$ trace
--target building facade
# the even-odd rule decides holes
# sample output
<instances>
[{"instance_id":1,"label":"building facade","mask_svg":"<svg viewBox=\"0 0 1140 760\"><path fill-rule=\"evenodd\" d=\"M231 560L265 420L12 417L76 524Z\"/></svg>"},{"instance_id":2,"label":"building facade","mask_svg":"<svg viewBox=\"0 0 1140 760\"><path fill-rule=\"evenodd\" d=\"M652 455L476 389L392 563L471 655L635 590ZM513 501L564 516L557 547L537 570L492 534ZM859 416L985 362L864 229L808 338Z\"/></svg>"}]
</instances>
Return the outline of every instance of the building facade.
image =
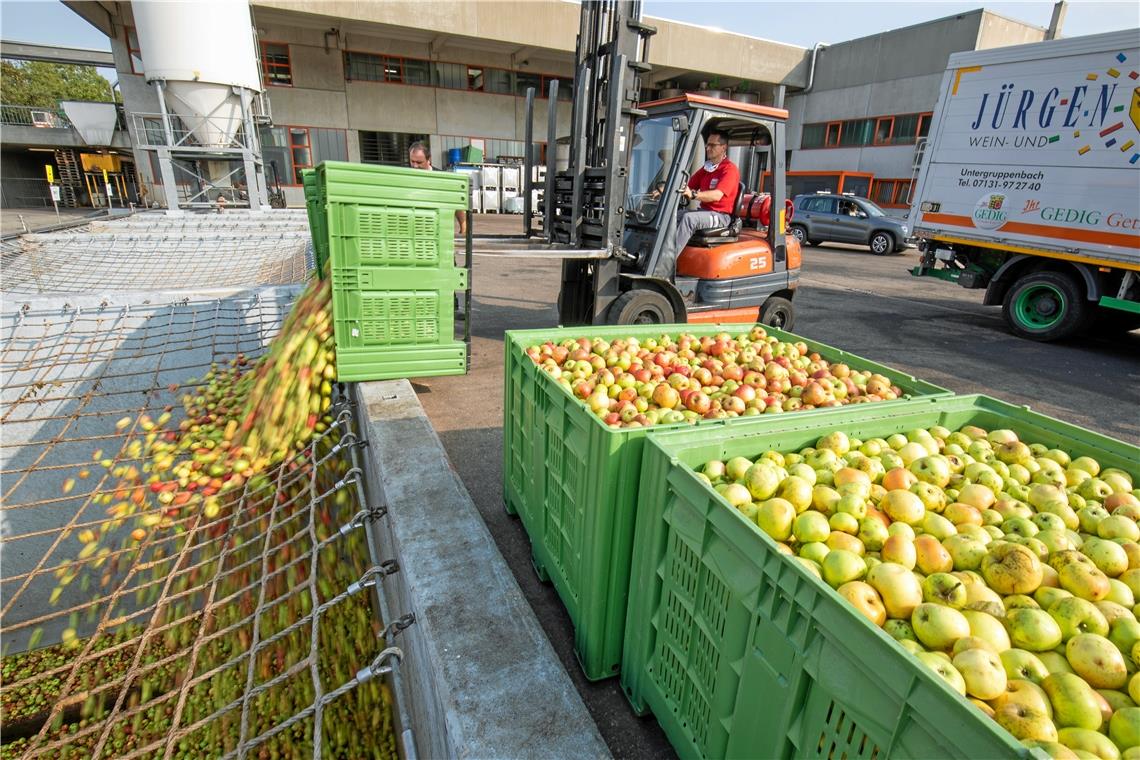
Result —
<instances>
[{"instance_id":1,"label":"building facade","mask_svg":"<svg viewBox=\"0 0 1140 760\"><path fill-rule=\"evenodd\" d=\"M438 169L448 164L451 149L476 146L487 161L521 159L525 132L525 91L536 88L535 139L545 151L549 82L558 79L557 134L568 135L578 4L559 0L432 3L330 1L314 5L282 0L254 0L251 8L265 90L260 139L270 186L276 175L291 206L304 203L299 172L326 159L402 164L411 141L427 141ZM909 190L916 142L925 134L948 56L954 52L1043 40L1046 30L979 10L940 20L813 49L661 19L646 19L658 29L648 48L653 71L643 80L643 99L696 90L789 109L789 189L792 193L824 189L868 195L888 208L904 209ZM108 36L126 111L153 119L160 109L154 87L145 81L145 51L139 49L129 2L65 3ZM165 204L166 193L152 151L135 150L139 176L150 197ZM127 119L136 146L140 130L147 119Z\"/></svg>"}]
</instances>

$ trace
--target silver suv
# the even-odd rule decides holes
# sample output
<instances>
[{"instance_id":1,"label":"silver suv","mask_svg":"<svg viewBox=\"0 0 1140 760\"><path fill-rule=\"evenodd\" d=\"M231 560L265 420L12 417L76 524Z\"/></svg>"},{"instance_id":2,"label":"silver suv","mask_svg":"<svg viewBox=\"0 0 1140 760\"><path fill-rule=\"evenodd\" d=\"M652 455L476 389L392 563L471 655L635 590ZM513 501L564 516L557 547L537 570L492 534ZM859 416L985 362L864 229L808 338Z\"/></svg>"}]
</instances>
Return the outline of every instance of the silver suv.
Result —
<instances>
[{"instance_id":1,"label":"silver suv","mask_svg":"<svg viewBox=\"0 0 1140 760\"><path fill-rule=\"evenodd\" d=\"M905 223L889 216L868 198L828 193L800 194L794 198L795 210L789 231L803 244L814 245L823 242L837 242L867 245L874 254L883 255L904 250L910 234Z\"/></svg>"}]
</instances>

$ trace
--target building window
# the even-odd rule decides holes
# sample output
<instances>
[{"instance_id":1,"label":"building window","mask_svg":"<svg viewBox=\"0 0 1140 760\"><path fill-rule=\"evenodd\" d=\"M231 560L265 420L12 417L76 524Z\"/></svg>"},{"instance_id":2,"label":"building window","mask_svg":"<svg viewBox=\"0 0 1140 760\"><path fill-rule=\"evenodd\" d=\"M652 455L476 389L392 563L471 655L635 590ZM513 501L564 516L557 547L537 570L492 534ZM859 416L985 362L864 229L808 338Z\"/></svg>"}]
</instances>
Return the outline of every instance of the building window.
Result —
<instances>
[{"instance_id":1,"label":"building window","mask_svg":"<svg viewBox=\"0 0 1140 760\"><path fill-rule=\"evenodd\" d=\"M301 169L311 168L313 164L311 151L309 129L301 127L289 127L289 143L295 184L302 184Z\"/></svg>"},{"instance_id":2,"label":"building window","mask_svg":"<svg viewBox=\"0 0 1140 760\"><path fill-rule=\"evenodd\" d=\"M874 126L874 119L856 119L843 122L840 134L839 145L843 147L852 147L870 144Z\"/></svg>"},{"instance_id":3,"label":"building window","mask_svg":"<svg viewBox=\"0 0 1140 760\"><path fill-rule=\"evenodd\" d=\"M807 124L803 126L801 137L801 149L823 148L827 124L819 124Z\"/></svg>"},{"instance_id":4,"label":"building window","mask_svg":"<svg viewBox=\"0 0 1140 760\"><path fill-rule=\"evenodd\" d=\"M428 135L421 134L369 131L360 130L361 163L408 166L408 153L410 145L417 141L428 143ZM433 156L432 160L434 165L438 161L439 157Z\"/></svg>"},{"instance_id":5,"label":"building window","mask_svg":"<svg viewBox=\"0 0 1140 760\"><path fill-rule=\"evenodd\" d=\"M911 180L907 179L897 180L895 184L895 191L892 204L899 206L905 206L909 205L909 199L911 184Z\"/></svg>"},{"instance_id":6,"label":"building window","mask_svg":"<svg viewBox=\"0 0 1140 760\"><path fill-rule=\"evenodd\" d=\"M264 72L264 78L266 86L292 86L291 64L289 46L282 43L262 42L261 47Z\"/></svg>"},{"instance_id":7,"label":"building window","mask_svg":"<svg viewBox=\"0 0 1140 760\"><path fill-rule=\"evenodd\" d=\"M404 59L403 66L404 84L430 86L432 83L430 62L425 60L409 59Z\"/></svg>"},{"instance_id":8,"label":"building window","mask_svg":"<svg viewBox=\"0 0 1140 760\"><path fill-rule=\"evenodd\" d=\"M919 114L917 137L922 138L928 135L930 124L932 117L932 113Z\"/></svg>"},{"instance_id":9,"label":"building window","mask_svg":"<svg viewBox=\"0 0 1140 760\"><path fill-rule=\"evenodd\" d=\"M874 140L874 145L886 145L890 143L893 133L894 120L893 117L879 117L876 121Z\"/></svg>"},{"instance_id":10,"label":"building window","mask_svg":"<svg viewBox=\"0 0 1140 760\"><path fill-rule=\"evenodd\" d=\"M826 130L825 147L839 147L841 128L840 122L831 122L826 125Z\"/></svg>"},{"instance_id":11,"label":"building window","mask_svg":"<svg viewBox=\"0 0 1140 760\"><path fill-rule=\"evenodd\" d=\"M125 26L125 32L126 42L130 61L131 73L136 74L144 74L143 63L136 30L134 26Z\"/></svg>"}]
</instances>

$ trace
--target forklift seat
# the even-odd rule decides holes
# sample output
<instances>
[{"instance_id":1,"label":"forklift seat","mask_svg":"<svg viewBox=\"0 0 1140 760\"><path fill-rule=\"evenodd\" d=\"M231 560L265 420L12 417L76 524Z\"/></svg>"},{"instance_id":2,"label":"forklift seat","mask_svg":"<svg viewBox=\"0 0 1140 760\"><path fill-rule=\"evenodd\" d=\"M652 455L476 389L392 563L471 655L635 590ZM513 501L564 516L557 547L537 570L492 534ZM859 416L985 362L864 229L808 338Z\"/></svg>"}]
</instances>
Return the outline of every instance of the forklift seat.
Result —
<instances>
[{"instance_id":1,"label":"forklift seat","mask_svg":"<svg viewBox=\"0 0 1140 760\"><path fill-rule=\"evenodd\" d=\"M733 207L729 224L718 227L703 229L695 231L688 244L703 247L711 247L723 244L737 242L743 224L743 220L740 215L742 204L746 193L744 182L739 182L738 191Z\"/></svg>"}]
</instances>

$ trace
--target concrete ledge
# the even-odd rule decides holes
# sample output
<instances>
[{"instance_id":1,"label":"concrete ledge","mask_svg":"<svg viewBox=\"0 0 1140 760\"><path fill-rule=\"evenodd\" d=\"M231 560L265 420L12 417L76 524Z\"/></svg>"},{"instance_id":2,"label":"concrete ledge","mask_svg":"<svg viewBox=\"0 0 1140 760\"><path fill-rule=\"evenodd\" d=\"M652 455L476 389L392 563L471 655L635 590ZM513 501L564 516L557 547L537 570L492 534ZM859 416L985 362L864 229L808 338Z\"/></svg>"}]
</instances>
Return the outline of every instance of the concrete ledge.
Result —
<instances>
[{"instance_id":1,"label":"concrete ledge","mask_svg":"<svg viewBox=\"0 0 1140 760\"><path fill-rule=\"evenodd\" d=\"M394 640L405 652L401 679L417 756L427 758L608 758L609 750L493 541L472 500L455 473L408 380L354 384L370 445L365 450L370 486L378 483L389 514L372 524L379 555L399 560L400 571L383 580L388 615L414 612L417 621Z\"/></svg>"}]
</instances>

